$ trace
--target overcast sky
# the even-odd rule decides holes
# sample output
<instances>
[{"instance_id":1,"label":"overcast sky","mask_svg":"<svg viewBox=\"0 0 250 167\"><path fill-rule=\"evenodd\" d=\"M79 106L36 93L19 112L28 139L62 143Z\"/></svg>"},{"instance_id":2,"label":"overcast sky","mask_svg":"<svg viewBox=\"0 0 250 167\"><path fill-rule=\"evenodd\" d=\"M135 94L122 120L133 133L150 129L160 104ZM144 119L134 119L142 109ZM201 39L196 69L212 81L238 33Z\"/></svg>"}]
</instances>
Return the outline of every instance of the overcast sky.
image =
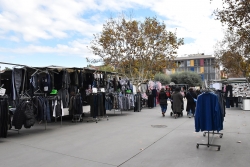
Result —
<instances>
[{"instance_id":1,"label":"overcast sky","mask_svg":"<svg viewBox=\"0 0 250 167\"><path fill-rule=\"evenodd\" d=\"M143 21L145 17L152 17L156 16L160 21L164 21L167 26L167 30L173 30L177 29L177 36L184 39L185 45L178 50L178 55L193 54L198 53L213 54L213 49L216 41L222 39L223 35L223 28L220 22L215 20L212 15L214 9L221 7L221 0L213 0L212 4L209 0L0 0L0 62L4 62L34 66L42 66L55 65L73 67L87 67L86 57L93 57L93 54L86 48L89 46L94 34L101 32L103 23L111 16L115 17L123 12L126 14L133 13L134 19ZM4 65L0 64L3 69Z\"/></svg>"}]
</instances>

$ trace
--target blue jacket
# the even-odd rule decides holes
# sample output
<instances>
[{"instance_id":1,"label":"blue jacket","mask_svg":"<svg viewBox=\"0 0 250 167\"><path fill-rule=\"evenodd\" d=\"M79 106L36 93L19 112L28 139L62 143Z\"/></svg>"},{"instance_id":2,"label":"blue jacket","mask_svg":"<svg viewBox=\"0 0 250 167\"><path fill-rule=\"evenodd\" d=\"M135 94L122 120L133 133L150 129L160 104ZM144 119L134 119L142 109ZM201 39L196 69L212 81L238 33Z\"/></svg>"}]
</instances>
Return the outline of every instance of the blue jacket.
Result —
<instances>
[{"instance_id":1,"label":"blue jacket","mask_svg":"<svg viewBox=\"0 0 250 167\"><path fill-rule=\"evenodd\" d=\"M212 93L204 93L198 96L196 109L195 116L195 130L196 132L203 131L219 131L223 129L223 118L219 102L217 95L216 95Z\"/></svg>"}]
</instances>

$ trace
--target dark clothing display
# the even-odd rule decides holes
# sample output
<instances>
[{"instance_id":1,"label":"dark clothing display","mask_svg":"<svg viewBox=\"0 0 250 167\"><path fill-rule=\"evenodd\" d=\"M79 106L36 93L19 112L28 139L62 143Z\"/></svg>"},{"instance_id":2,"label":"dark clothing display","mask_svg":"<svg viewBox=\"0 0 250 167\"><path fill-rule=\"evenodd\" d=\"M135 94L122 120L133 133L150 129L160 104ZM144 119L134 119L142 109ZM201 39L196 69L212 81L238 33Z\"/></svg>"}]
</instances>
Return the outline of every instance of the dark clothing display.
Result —
<instances>
[{"instance_id":1,"label":"dark clothing display","mask_svg":"<svg viewBox=\"0 0 250 167\"><path fill-rule=\"evenodd\" d=\"M81 69L80 72L78 74L78 82L79 86L78 84L79 88L81 88L83 87L83 81L84 83L83 77L83 73Z\"/></svg>"},{"instance_id":2,"label":"dark clothing display","mask_svg":"<svg viewBox=\"0 0 250 167\"><path fill-rule=\"evenodd\" d=\"M92 117L95 118L98 116L102 116L106 114L105 103L105 94L103 93L93 93L91 94L90 103L90 112Z\"/></svg>"},{"instance_id":3,"label":"dark clothing display","mask_svg":"<svg viewBox=\"0 0 250 167\"><path fill-rule=\"evenodd\" d=\"M22 69L20 69L14 68L12 72L12 99L14 100L18 100L19 98L21 88L22 82Z\"/></svg>"},{"instance_id":4,"label":"dark clothing display","mask_svg":"<svg viewBox=\"0 0 250 167\"><path fill-rule=\"evenodd\" d=\"M21 100L19 104L18 104L15 112L13 116L12 124L15 128L16 129L21 129L24 124L25 129L26 128L29 128L35 124L35 117L33 105L31 101L23 100Z\"/></svg>"},{"instance_id":5,"label":"dark clothing display","mask_svg":"<svg viewBox=\"0 0 250 167\"><path fill-rule=\"evenodd\" d=\"M215 90L215 94L217 95L219 101L220 107L223 117L225 117L226 114L225 109L225 101L223 96L221 92L222 91L217 90L216 92ZM238 106L238 103L237 104Z\"/></svg>"},{"instance_id":6,"label":"dark clothing display","mask_svg":"<svg viewBox=\"0 0 250 167\"><path fill-rule=\"evenodd\" d=\"M39 89L40 89L40 85L39 87L40 83L39 76L37 73L32 76L31 77L30 81L31 87L30 85L31 89L32 95L33 97L34 93L35 92Z\"/></svg>"},{"instance_id":7,"label":"dark clothing display","mask_svg":"<svg viewBox=\"0 0 250 167\"><path fill-rule=\"evenodd\" d=\"M61 105L62 102L60 98L60 96L58 96L56 100L55 99L54 103L55 117L59 117L62 116L62 103Z\"/></svg>"},{"instance_id":8,"label":"dark clothing display","mask_svg":"<svg viewBox=\"0 0 250 167\"><path fill-rule=\"evenodd\" d=\"M69 111L69 115L75 115L79 114L78 115L83 113L82 102L81 95L79 94L72 96L70 100Z\"/></svg>"},{"instance_id":9,"label":"dark clothing display","mask_svg":"<svg viewBox=\"0 0 250 167\"><path fill-rule=\"evenodd\" d=\"M69 93L67 89L60 89L57 94L58 95L59 95L62 100L63 104L63 108L67 108L69 104L69 100L70 96L69 98Z\"/></svg>"},{"instance_id":10,"label":"dark clothing display","mask_svg":"<svg viewBox=\"0 0 250 167\"><path fill-rule=\"evenodd\" d=\"M9 116L8 105L8 101L6 100L0 100L0 137L6 138L7 136L7 132L9 128L8 127L10 122L9 121Z\"/></svg>"},{"instance_id":11,"label":"dark clothing display","mask_svg":"<svg viewBox=\"0 0 250 167\"><path fill-rule=\"evenodd\" d=\"M63 69L65 70L61 70L63 71L62 76L62 88L67 89L69 88L71 82L70 75L67 70Z\"/></svg>"},{"instance_id":12,"label":"dark clothing display","mask_svg":"<svg viewBox=\"0 0 250 167\"><path fill-rule=\"evenodd\" d=\"M113 97L111 93L106 95L105 96L105 109L108 110L112 110L113 108Z\"/></svg>"},{"instance_id":13,"label":"dark clothing display","mask_svg":"<svg viewBox=\"0 0 250 167\"><path fill-rule=\"evenodd\" d=\"M49 73L45 73L47 74L43 74L43 75L40 82L41 82L41 85L40 90L46 93L50 93L52 89L51 82L51 77Z\"/></svg>"},{"instance_id":14,"label":"dark clothing display","mask_svg":"<svg viewBox=\"0 0 250 167\"><path fill-rule=\"evenodd\" d=\"M33 100L36 105L37 117L35 118L39 121L44 121L51 122L51 107L49 103L49 100L47 98L40 96L35 96L37 97L33 99L35 100Z\"/></svg>"},{"instance_id":15,"label":"dark clothing display","mask_svg":"<svg viewBox=\"0 0 250 167\"><path fill-rule=\"evenodd\" d=\"M78 71L77 70L73 70L75 71L71 73L70 74L71 85L78 86L79 86L79 80Z\"/></svg>"}]
</instances>

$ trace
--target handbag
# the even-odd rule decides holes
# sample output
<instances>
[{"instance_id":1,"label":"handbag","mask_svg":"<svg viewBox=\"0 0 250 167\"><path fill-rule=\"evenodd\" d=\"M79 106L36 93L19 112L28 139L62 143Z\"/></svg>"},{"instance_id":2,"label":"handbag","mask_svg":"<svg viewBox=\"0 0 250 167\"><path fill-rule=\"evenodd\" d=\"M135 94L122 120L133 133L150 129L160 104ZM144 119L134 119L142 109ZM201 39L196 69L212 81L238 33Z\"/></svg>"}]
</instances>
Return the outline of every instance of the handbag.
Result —
<instances>
[{"instance_id":1,"label":"handbag","mask_svg":"<svg viewBox=\"0 0 250 167\"><path fill-rule=\"evenodd\" d=\"M198 100L194 98L193 97L189 91L190 96L194 99L193 100L195 104L197 101Z\"/></svg>"}]
</instances>

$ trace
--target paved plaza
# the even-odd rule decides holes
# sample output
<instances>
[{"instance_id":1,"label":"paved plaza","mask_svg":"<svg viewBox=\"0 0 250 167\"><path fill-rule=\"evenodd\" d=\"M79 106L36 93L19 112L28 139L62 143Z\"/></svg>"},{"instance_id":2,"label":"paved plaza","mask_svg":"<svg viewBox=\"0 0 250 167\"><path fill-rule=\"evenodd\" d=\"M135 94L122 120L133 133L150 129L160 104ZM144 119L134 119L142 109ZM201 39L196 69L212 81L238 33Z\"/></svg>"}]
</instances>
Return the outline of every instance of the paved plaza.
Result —
<instances>
[{"instance_id":1,"label":"paved plaza","mask_svg":"<svg viewBox=\"0 0 250 167\"><path fill-rule=\"evenodd\" d=\"M159 105L153 109L143 108L141 112L126 111L120 112L108 111L109 120L103 119L97 123L93 122L86 122L90 119L86 116L82 122L73 123L69 120L63 119L61 127L59 122L48 123L46 130L44 124L36 124L30 129L21 129L19 134L15 131L8 131L8 138L0 138L0 167L110 167L114 166L129 167L223 167L249 167L250 161L250 123L250 111L244 111L237 108L231 108L226 110L226 115L224 124L223 137L221 138L217 135L212 136L210 139L213 144L222 145L219 152L216 147L212 147L200 146L197 150L196 143L207 143L208 136L204 137L202 132L195 133L194 126L194 119L186 117L185 113L183 117L175 119L170 116L170 104L166 116L162 118Z\"/></svg>"}]
</instances>

